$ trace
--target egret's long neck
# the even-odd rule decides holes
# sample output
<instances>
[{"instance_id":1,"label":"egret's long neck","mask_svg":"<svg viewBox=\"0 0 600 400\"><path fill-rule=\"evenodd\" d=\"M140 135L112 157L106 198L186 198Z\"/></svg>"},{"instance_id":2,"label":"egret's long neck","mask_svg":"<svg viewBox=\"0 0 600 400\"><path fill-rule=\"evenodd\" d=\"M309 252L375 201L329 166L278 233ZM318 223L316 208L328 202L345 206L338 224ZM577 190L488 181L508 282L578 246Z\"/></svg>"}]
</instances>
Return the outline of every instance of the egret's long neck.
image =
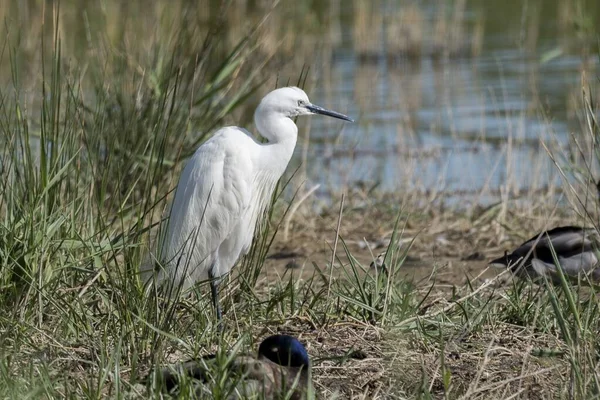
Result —
<instances>
[{"instance_id":1,"label":"egret's long neck","mask_svg":"<svg viewBox=\"0 0 600 400\"><path fill-rule=\"evenodd\" d=\"M259 151L253 153L254 163L256 167L253 184L255 188L254 195L258 201L252 202L251 208L251 213L258 216L262 215L269 204L272 194L277 182L283 174L292 156L296 144L297 136L297 128L292 120L278 113L266 112L259 106L255 113L255 124L260 134L268 140L268 142L257 146ZM253 231L256 227L253 225L249 228Z\"/></svg>"},{"instance_id":2,"label":"egret's long neck","mask_svg":"<svg viewBox=\"0 0 600 400\"><path fill-rule=\"evenodd\" d=\"M255 123L260 134L269 141L261 147L263 148L262 160L268 168L278 175L277 180L284 171L292 156L296 144L298 129L294 122L289 118L277 113L270 113L264 112L259 107L255 114Z\"/></svg>"}]
</instances>

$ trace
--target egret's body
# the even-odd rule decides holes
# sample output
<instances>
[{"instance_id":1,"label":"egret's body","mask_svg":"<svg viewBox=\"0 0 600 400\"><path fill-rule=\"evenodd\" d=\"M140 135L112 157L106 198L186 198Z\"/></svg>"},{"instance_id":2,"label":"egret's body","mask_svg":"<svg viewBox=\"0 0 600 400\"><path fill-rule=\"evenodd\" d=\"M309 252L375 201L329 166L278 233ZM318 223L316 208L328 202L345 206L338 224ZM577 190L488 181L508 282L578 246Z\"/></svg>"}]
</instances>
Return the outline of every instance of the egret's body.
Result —
<instances>
[{"instance_id":1,"label":"egret's body","mask_svg":"<svg viewBox=\"0 0 600 400\"><path fill-rule=\"evenodd\" d=\"M228 273L239 258L250 250L257 222L268 206L277 182L284 172L292 156L297 141L297 128L292 118L298 116L318 113L351 121L347 116L323 109L310 103L306 94L300 88L288 87L272 91L263 98L254 115L255 123L259 132L268 142L263 144L254 140L246 130L238 127L225 127L216 132L213 137L198 148L187 164L180 178L170 210L166 231L160 242L158 258L160 262L156 272L156 279L159 284L167 282L177 288L186 289L199 281L210 279L212 283L212 292L219 320L220 312L218 305L216 279Z\"/></svg>"},{"instance_id":2,"label":"egret's body","mask_svg":"<svg viewBox=\"0 0 600 400\"><path fill-rule=\"evenodd\" d=\"M310 369L310 360L305 348L295 337L284 335L274 335L265 339L260 345L257 356L245 355L240 355L236 357L228 356L230 360L225 368L219 368L214 361L216 356L212 355L162 369L156 377L164 390L170 393L177 393L181 382L186 379L194 385L196 397L203 398L212 394L211 383L223 381L218 373L226 373L226 377L235 387L228 399L249 398L258 398L272 399L287 398L293 400L305 399L311 388Z\"/></svg>"},{"instance_id":3,"label":"egret's body","mask_svg":"<svg viewBox=\"0 0 600 400\"><path fill-rule=\"evenodd\" d=\"M168 227L161 251L161 258L167 267L159 272L159 280L169 279L182 284L182 289L186 289L195 283L213 277L219 277L229 272L239 257L249 250L258 218L266 208L275 186L291 157L296 141L296 135L275 144L269 149L253 140L246 131L236 127L227 127L220 130L197 150L186 166L181 176L172 205ZM269 165L271 150L279 152L280 162Z\"/></svg>"}]
</instances>

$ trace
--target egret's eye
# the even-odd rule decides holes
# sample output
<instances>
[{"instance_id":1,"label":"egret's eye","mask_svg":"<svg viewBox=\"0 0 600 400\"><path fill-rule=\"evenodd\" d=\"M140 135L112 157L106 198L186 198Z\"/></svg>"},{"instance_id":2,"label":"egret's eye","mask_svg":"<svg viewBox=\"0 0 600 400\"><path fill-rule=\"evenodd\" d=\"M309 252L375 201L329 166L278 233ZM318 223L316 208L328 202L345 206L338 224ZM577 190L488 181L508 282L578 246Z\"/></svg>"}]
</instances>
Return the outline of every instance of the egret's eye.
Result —
<instances>
[{"instance_id":1,"label":"egret's eye","mask_svg":"<svg viewBox=\"0 0 600 400\"><path fill-rule=\"evenodd\" d=\"M298 101L298 106L303 106L305 105L305 101L301 100Z\"/></svg>"}]
</instances>

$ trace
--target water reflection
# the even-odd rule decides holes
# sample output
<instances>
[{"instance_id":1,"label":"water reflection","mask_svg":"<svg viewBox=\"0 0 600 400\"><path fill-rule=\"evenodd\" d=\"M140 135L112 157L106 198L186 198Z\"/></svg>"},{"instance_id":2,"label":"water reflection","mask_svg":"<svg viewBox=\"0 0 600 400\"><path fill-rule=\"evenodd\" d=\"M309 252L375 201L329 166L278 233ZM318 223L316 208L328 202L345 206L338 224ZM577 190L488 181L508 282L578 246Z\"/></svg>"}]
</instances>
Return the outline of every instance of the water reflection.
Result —
<instances>
[{"instance_id":1,"label":"water reflection","mask_svg":"<svg viewBox=\"0 0 600 400\"><path fill-rule=\"evenodd\" d=\"M306 87L312 101L357 117L358 124L342 125L316 118L301 123L301 136L294 164L302 164L306 179L334 191L365 182L389 191L423 190L473 193L471 201L494 198L499 191L515 194L559 184L559 178L539 140L552 140L561 147L569 144L569 133L581 131L581 76L594 77L598 70L593 45L600 6L592 1L584 10L579 2L549 1L401 1L336 0L325 2L283 0L274 10L271 2L235 0L223 11L216 0L205 0L190 4L183 1L157 2L84 1L80 3L62 0L60 26L65 64L86 71L101 52L114 50L128 54L128 62L144 74L149 66L157 67L157 52L179 51L179 61L193 64L206 34L217 21L227 27L216 45L216 54L227 55L253 26L270 13L259 29L248 68L259 68L268 82L235 116L235 123L248 125L257 101L278 82L295 82L304 65L312 67ZM45 17L38 2L0 0L0 17L7 18L9 29L21 29L17 40L13 34L10 40L19 50L17 69L22 72L25 91L40 85L39 73L32 66L40 66L39 37L52 35L51 23L40 24L52 18L53 2L47 2ZM4 83L10 78L10 65L6 57L0 61L0 77ZM191 26L184 47L177 47L178 33Z\"/></svg>"},{"instance_id":2,"label":"water reflection","mask_svg":"<svg viewBox=\"0 0 600 400\"><path fill-rule=\"evenodd\" d=\"M331 99L333 109L349 108L348 113L360 115L358 127L346 126L341 134L323 121L313 121L311 156L313 161L307 173L314 181L340 189L355 182L376 181L386 190L397 191L416 189L424 191L441 190L460 193L463 202L465 193L472 193L471 201L497 198L500 189L517 196L525 190L537 191L560 183L560 175L540 143L552 141L556 145L567 145L570 133L582 128L572 109L582 104L571 100L580 93L582 69L594 74L598 62L576 52L575 40L569 40L565 25L557 31L540 29L541 7L522 11L533 15L528 19L519 15L518 9L509 20L521 19L522 27L507 25L486 35L481 46L474 49L472 39L463 44L471 53L456 45L445 56L435 57L428 51L419 52L407 50L406 42L381 50L378 29L369 32L364 26L383 26L383 37L387 34L385 24L370 14L372 7L354 22L354 45L336 48L337 55L326 68L328 77L333 81L316 88L317 99ZM481 25L479 16L486 7L476 8L472 3L459 2L451 19L467 30ZM430 2L421 15L408 6L408 18L422 23L436 13ZM542 52L555 46L557 41L563 44L561 56L541 64ZM420 39L419 43L435 43L442 27ZM560 21L555 14L554 19L543 23L557 26ZM510 41L518 33L523 43L519 45ZM423 33L405 33L408 38L422 37ZM384 55L390 52L401 55L392 60ZM456 14L464 18L456 22ZM333 86L333 92L325 92Z\"/></svg>"}]
</instances>

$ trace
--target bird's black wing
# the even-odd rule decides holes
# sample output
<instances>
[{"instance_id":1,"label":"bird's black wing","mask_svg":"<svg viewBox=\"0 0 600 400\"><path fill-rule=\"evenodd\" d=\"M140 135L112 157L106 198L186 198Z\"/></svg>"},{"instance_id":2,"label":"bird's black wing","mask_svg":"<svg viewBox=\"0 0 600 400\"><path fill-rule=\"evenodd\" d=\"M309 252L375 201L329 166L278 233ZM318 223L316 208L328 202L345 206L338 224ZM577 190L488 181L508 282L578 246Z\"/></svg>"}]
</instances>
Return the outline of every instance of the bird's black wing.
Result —
<instances>
[{"instance_id":1,"label":"bird's black wing","mask_svg":"<svg viewBox=\"0 0 600 400\"><path fill-rule=\"evenodd\" d=\"M546 240L547 237L554 238L563 235L577 234L583 232L584 228L576 226L563 226L561 227L557 227L537 234L532 237L521 244L522 247L528 244L536 242L540 237L540 241Z\"/></svg>"},{"instance_id":2,"label":"bird's black wing","mask_svg":"<svg viewBox=\"0 0 600 400\"><path fill-rule=\"evenodd\" d=\"M569 257L580 254L587 251L594 251L597 247L595 239L596 231L573 226L566 226L564 227L558 227L535 236L525 242L511 254L512 256L519 257L524 257L535 247L531 255L547 263L554 263L553 250L558 255L562 257Z\"/></svg>"}]
</instances>

